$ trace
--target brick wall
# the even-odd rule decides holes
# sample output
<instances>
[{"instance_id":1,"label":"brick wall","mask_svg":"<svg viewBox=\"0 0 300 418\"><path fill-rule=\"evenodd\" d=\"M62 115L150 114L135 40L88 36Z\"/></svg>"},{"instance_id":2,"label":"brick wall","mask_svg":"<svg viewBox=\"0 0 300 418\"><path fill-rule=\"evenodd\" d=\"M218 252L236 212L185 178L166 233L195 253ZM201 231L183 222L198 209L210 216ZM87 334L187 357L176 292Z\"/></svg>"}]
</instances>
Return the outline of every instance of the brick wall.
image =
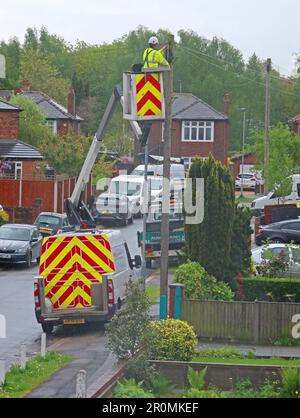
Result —
<instances>
[{"instance_id":1,"label":"brick wall","mask_svg":"<svg viewBox=\"0 0 300 418\"><path fill-rule=\"evenodd\" d=\"M172 126L172 134L171 153L172 157L193 157L195 156L208 157L211 152L214 157L224 164L227 162L228 142L228 121L215 121L214 128L214 142L181 142L181 130L182 122L174 120ZM161 145L162 131L162 122L154 122L151 129L149 140L149 149L150 155L155 150Z\"/></svg>"},{"instance_id":2,"label":"brick wall","mask_svg":"<svg viewBox=\"0 0 300 418\"><path fill-rule=\"evenodd\" d=\"M0 111L0 139L17 139L19 134L19 111Z\"/></svg>"},{"instance_id":3,"label":"brick wall","mask_svg":"<svg viewBox=\"0 0 300 418\"><path fill-rule=\"evenodd\" d=\"M57 132L58 136L64 136L68 134L73 132L76 135L80 135L80 123L75 121L65 120L58 120L57 128Z\"/></svg>"}]
</instances>

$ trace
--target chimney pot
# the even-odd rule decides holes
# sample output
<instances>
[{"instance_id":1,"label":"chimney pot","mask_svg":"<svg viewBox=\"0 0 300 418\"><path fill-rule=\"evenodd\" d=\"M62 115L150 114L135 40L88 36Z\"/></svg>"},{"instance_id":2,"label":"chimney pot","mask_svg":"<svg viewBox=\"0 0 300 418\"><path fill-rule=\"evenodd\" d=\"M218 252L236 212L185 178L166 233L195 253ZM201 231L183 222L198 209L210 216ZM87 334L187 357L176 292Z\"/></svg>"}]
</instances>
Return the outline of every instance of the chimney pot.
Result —
<instances>
[{"instance_id":1,"label":"chimney pot","mask_svg":"<svg viewBox=\"0 0 300 418\"><path fill-rule=\"evenodd\" d=\"M21 82L21 90L24 91L28 91L30 90L31 84L29 80L25 79L24 78Z\"/></svg>"}]
</instances>

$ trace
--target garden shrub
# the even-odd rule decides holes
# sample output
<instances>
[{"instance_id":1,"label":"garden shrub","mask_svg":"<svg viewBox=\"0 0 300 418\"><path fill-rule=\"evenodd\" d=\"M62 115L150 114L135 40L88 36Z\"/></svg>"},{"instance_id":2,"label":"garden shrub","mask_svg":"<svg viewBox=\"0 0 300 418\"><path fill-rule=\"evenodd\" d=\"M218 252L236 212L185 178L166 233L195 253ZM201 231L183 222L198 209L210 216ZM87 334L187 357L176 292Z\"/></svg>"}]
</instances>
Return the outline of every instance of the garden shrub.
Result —
<instances>
[{"instance_id":1,"label":"garden shrub","mask_svg":"<svg viewBox=\"0 0 300 418\"><path fill-rule=\"evenodd\" d=\"M149 343L147 348L148 350L148 358L153 360L186 361L190 361L194 356L197 343L197 338L194 329L187 323L182 321L171 319L160 321L152 321L149 325Z\"/></svg>"},{"instance_id":2,"label":"garden shrub","mask_svg":"<svg viewBox=\"0 0 300 418\"><path fill-rule=\"evenodd\" d=\"M185 285L185 294L188 299L199 300L216 300L227 301L233 299L234 295L229 286L229 285L222 281L218 281L212 276L207 273L207 272L199 263L188 261L187 263L182 265L176 270L175 277L176 283L180 283Z\"/></svg>"},{"instance_id":3,"label":"garden shrub","mask_svg":"<svg viewBox=\"0 0 300 418\"><path fill-rule=\"evenodd\" d=\"M283 396L294 398L299 398L300 396L300 369L298 368L283 368L282 371L282 392L281 392Z\"/></svg>"},{"instance_id":4,"label":"garden shrub","mask_svg":"<svg viewBox=\"0 0 300 418\"><path fill-rule=\"evenodd\" d=\"M253 277L249 278L245 278L242 280L242 284L244 292L244 300L250 301L261 300L267 300L275 302L300 302L300 279L288 279L264 278Z\"/></svg>"},{"instance_id":5,"label":"garden shrub","mask_svg":"<svg viewBox=\"0 0 300 418\"><path fill-rule=\"evenodd\" d=\"M123 380L119 382L113 392L113 397L116 398L154 398L153 394L142 388L143 382L138 382L137 384L134 380L130 379L123 379Z\"/></svg>"},{"instance_id":6,"label":"garden shrub","mask_svg":"<svg viewBox=\"0 0 300 418\"><path fill-rule=\"evenodd\" d=\"M273 256L269 259L264 259L260 265L256 267L257 271L261 277L268 278L276 278L280 277L289 270L290 266L289 260L287 259L285 254L282 255L284 256L279 255L275 256Z\"/></svg>"},{"instance_id":7,"label":"garden shrub","mask_svg":"<svg viewBox=\"0 0 300 418\"><path fill-rule=\"evenodd\" d=\"M134 380L137 382L143 381L146 388L150 390L151 386L153 377L159 375L154 366L150 364L147 360L144 354L143 355L130 359L127 364L125 371L125 378L128 379Z\"/></svg>"},{"instance_id":8,"label":"garden shrub","mask_svg":"<svg viewBox=\"0 0 300 418\"><path fill-rule=\"evenodd\" d=\"M149 311L151 303L145 292L140 288L139 284L130 281L126 285L125 295L126 303L125 307L116 313L110 322L105 326L107 339L107 347L115 354L118 359L131 359L140 351L147 339L146 334L150 320Z\"/></svg>"}]
</instances>

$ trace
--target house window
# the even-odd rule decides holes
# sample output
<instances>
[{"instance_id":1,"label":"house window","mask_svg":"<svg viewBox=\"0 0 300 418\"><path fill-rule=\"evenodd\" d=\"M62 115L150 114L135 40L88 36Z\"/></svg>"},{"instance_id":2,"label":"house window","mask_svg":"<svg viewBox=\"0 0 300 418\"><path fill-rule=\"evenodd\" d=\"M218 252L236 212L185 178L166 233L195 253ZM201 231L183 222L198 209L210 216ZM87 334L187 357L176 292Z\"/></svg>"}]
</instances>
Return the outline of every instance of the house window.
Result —
<instances>
[{"instance_id":1,"label":"house window","mask_svg":"<svg viewBox=\"0 0 300 418\"><path fill-rule=\"evenodd\" d=\"M22 162L15 162L7 160L2 160L4 161L0 161L0 177L2 178L17 179L21 179L22 177Z\"/></svg>"},{"instance_id":2,"label":"house window","mask_svg":"<svg viewBox=\"0 0 300 418\"><path fill-rule=\"evenodd\" d=\"M54 135L58 134L57 133L57 120L47 120L46 123L49 128Z\"/></svg>"},{"instance_id":3,"label":"house window","mask_svg":"<svg viewBox=\"0 0 300 418\"><path fill-rule=\"evenodd\" d=\"M182 141L193 141L214 142L214 122L206 121L182 121Z\"/></svg>"}]
</instances>

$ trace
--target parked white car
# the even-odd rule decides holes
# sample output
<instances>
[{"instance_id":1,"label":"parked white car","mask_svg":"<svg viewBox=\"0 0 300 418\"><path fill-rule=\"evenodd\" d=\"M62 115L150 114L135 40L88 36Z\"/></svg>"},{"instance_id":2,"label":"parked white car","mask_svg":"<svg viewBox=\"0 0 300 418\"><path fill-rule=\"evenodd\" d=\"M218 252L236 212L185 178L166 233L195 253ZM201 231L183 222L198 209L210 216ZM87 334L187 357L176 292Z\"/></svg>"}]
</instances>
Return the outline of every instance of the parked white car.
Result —
<instances>
[{"instance_id":1,"label":"parked white car","mask_svg":"<svg viewBox=\"0 0 300 418\"><path fill-rule=\"evenodd\" d=\"M241 189L243 186L243 189L248 189L255 190L256 185L258 184L258 180L256 176L250 173L247 173L243 174L239 174L236 179L235 182L235 188L237 189Z\"/></svg>"}]
</instances>

